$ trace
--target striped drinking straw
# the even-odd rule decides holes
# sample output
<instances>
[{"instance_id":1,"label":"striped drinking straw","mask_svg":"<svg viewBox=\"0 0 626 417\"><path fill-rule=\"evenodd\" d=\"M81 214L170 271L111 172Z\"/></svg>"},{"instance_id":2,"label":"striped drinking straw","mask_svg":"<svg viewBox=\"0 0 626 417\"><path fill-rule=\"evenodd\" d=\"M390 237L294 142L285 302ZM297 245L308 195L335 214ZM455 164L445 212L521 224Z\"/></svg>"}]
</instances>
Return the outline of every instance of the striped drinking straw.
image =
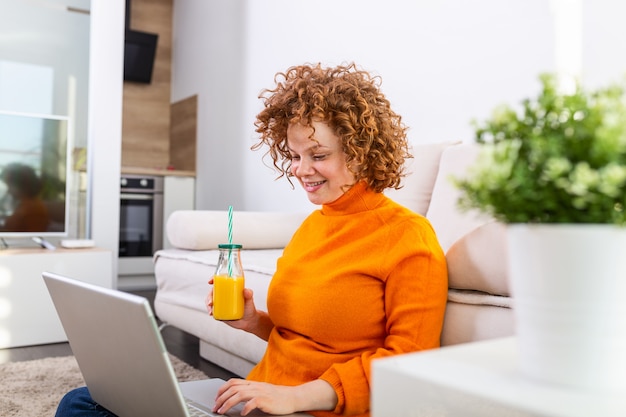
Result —
<instances>
[{"instance_id":1,"label":"striped drinking straw","mask_svg":"<svg viewBox=\"0 0 626 417\"><path fill-rule=\"evenodd\" d=\"M228 209L228 245L232 244L232 225L233 219L232 221L233 213L233 207L231 204ZM232 269L231 258L232 248L229 248L228 257L228 277L232 276Z\"/></svg>"}]
</instances>

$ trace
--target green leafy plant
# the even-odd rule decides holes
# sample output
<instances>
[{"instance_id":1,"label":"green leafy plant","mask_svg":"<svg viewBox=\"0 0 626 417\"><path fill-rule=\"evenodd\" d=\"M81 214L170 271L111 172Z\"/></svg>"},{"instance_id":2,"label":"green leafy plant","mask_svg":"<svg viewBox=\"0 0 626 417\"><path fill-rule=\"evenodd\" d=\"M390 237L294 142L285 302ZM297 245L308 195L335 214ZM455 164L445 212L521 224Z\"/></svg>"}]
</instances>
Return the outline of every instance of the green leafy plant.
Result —
<instances>
[{"instance_id":1,"label":"green leafy plant","mask_svg":"<svg viewBox=\"0 0 626 417\"><path fill-rule=\"evenodd\" d=\"M578 84L572 94L559 93L557 76L549 74L540 75L542 89L536 98L522 100L522 111L518 113L512 107L504 105L495 109L491 118L481 124L474 122L476 140L482 147L476 164L471 167L466 177L452 179L462 192L459 202L461 208L483 211L506 223L583 223L626 224L626 91L623 85L615 84L602 89L587 92Z\"/></svg>"}]
</instances>

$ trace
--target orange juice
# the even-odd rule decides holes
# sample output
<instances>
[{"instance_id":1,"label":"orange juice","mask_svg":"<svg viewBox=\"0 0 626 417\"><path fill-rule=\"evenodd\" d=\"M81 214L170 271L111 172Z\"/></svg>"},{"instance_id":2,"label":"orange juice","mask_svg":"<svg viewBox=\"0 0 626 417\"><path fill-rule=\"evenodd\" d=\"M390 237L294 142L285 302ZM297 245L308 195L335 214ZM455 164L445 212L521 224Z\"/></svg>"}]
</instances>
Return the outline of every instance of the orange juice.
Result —
<instances>
[{"instance_id":1,"label":"orange juice","mask_svg":"<svg viewBox=\"0 0 626 417\"><path fill-rule=\"evenodd\" d=\"M213 315L216 320L237 320L243 318L244 308L244 299L243 295L244 283L244 276L231 277L226 275L217 275L213 277Z\"/></svg>"}]
</instances>

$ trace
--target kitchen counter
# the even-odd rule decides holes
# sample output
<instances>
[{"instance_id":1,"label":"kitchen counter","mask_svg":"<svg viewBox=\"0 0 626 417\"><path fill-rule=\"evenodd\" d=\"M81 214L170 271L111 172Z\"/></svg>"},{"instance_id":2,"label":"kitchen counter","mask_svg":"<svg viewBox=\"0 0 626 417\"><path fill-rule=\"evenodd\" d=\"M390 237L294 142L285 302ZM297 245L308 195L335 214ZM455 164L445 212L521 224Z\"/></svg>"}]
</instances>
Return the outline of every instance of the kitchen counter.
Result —
<instances>
[{"instance_id":1,"label":"kitchen counter","mask_svg":"<svg viewBox=\"0 0 626 417\"><path fill-rule=\"evenodd\" d=\"M135 167L121 166L121 174L142 175L167 176L174 176L195 177L196 173L195 171L176 170L153 168Z\"/></svg>"}]
</instances>

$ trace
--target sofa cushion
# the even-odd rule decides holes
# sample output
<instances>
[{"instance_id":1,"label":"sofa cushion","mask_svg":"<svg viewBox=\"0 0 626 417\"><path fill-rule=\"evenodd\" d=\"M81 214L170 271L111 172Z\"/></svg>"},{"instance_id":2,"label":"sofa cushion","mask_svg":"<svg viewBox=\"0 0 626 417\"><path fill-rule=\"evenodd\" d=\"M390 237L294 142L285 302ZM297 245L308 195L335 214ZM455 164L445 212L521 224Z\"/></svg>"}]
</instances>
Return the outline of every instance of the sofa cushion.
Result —
<instances>
[{"instance_id":1,"label":"sofa cushion","mask_svg":"<svg viewBox=\"0 0 626 417\"><path fill-rule=\"evenodd\" d=\"M506 227L502 224L494 221L478 227L455 242L446 253L450 288L482 291L491 294L509 296L510 294L507 276L507 265L508 259L507 254Z\"/></svg>"},{"instance_id":2,"label":"sofa cushion","mask_svg":"<svg viewBox=\"0 0 626 417\"><path fill-rule=\"evenodd\" d=\"M284 248L296 230L309 213L254 212L250 211L234 211L233 216L233 242L243 245L244 249L273 249ZM180 249L197 250L205 250L216 249L219 244L228 243L228 211L196 210L180 210L172 213L168 219L166 228L167 236L173 246Z\"/></svg>"},{"instance_id":3,"label":"sofa cushion","mask_svg":"<svg viewBox=\"0 0 626 417\"><path fill-rule=\"evenodd\" d=\"M385 190L385 194L398 203L422 215L426 215L430 202L433 188L438 172L441 155L446 148L454 144L451 142L442 143L422 144L414 146L412 150L413 158L406 161L406 169L407 175L402 182L403 187L400 190L390 189Z\"/></svg>"},{"instance_id":4,"label":"sofa cushion","mask_svg":"<svg viewBox=\"0 0 626 417\"><path fill-rule=\"evenodd\" d=\"M471 143L464 143L459 145L447 147L443 151L439 165L439 169L426 217L430 220L445 253L452 244L462 236L483 224L493 220L490 216L484 215L475 210L464 212L459 209L458 202L460 191L451 181L451 176L462 177L466 172L468 167L474 163L479 151L479 145Z\"/></svg>"}]
</instances>

